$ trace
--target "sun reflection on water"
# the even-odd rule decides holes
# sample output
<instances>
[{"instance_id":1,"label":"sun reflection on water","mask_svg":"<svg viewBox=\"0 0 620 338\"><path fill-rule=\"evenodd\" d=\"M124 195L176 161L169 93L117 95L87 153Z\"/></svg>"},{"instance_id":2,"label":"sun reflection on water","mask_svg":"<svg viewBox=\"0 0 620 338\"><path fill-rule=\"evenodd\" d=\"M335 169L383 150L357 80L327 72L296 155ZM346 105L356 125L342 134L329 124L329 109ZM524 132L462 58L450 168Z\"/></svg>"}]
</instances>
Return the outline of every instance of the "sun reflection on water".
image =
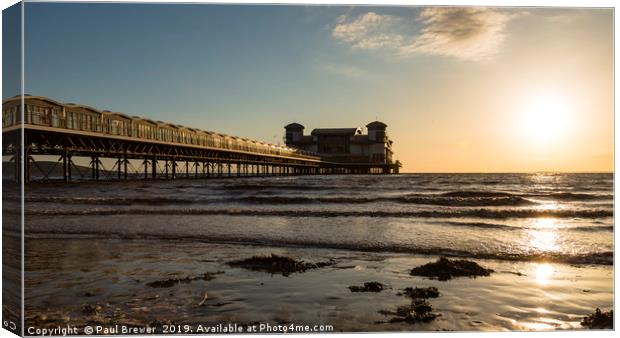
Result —
<instances>
[{"instance_id":1,"label":"sun reflection on water","mask_svg":"<svg viewBox=\"0 0 620 338\"><path fill-rule=\"evenodd\" d=\"M545 263L543 263L538 265L535 269L535 274L536 282L540 285L548 285L551 280L555 271L554 267L552 265Z\"/></svg>"},{"instance_id":2,"label":"sun reflection on water","mask_svg":"<svg viewBox=\"0 0 620 338\"><path fill-rule=\"evenodd\" d=\"M550 218L537 218L534 224L534 227L538 229L549 229L556 228L556 223L554 219Z\"/></svg>"},{"instance_id":3,"label":"sun reflection on water","mask_svg":"<svg viewBox=\"0 0 620 338\"><path fill-rule=\"evenodd\" d=\"M539 205L536 208L540 210L546 211L557 210L559 209L559 205L558 204L554 202L549 202L551 203L547 203Z\"/></svg>"},{"instance_id":4,"label":"sun reflection on water","mask_svg":"<svg viewBox=\"0 0 620 338\"><path fill-rule=\"evenodd\" d=\"M552 330L556 328L552 325L546 323L536 322L531 323L527 322L522 323L522 324L525 330L532 330L537 331L548 330Z\"/></svg>"},{"instance_id":5,"label":"sun reflection on water","mask_svg":"<svg viewBox=\"0 0 620 338\"><path fill-rule=\"evenodd\" d=\"M557 227L556 220L552 218L537 218L533 224L531 229L528 233L528 244L529 248L535 251L554 251L558 249L557 239L558 235L555 230Z\"/></svg>"}]
</instances>

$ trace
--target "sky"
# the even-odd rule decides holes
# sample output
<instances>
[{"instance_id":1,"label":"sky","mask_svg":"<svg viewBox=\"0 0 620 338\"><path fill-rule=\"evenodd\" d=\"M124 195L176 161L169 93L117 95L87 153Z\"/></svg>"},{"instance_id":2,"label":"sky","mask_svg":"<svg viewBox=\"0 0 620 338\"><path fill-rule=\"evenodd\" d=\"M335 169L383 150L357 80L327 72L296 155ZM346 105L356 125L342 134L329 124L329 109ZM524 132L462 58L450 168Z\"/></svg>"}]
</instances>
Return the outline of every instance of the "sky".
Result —
<instances>
[{"instance_id":1,"label":"sky","mask_svg":"<svg viewBox=\"0 0 620 338\"><path fill-rule=\"evenodd\" d=\"M25 3L25 92L89 106L281 144L285 125L294 121L305 125L307 133L318 127L362 127L376 119L388 124L388 134L394 142L395 157L403 163L402 172L518 172L541 171L613 171L613 13L611 9L547 8L289 6L174 4L115 4ZM4 85L3 98L16 95L19 89Z\"/></svg>"}]
</instances>

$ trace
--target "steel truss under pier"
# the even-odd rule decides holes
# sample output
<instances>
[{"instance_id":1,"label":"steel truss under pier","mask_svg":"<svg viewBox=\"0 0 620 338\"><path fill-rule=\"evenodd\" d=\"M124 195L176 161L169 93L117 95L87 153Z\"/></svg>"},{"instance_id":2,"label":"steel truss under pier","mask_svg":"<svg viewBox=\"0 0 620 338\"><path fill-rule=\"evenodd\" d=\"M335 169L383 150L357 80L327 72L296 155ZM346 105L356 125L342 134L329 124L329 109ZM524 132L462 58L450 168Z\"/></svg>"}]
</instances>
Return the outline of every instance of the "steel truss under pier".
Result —
<instances>
[{"instance_id":1,"label":"steel truss under pier","mask_svg":"<svg viewBox=\"0 0 620 338\"><path fill-rule=\"evenodd\" d=\"M366 164L354 163L338 163L326 161L320 157L304 156L297 157L258 153L161 142L143 139L131 138L46 127L25 125L23 130L24 146L24 156L27 160L23 170L24 182L31 181L31 173L36 170L42 180L49 180L51 172L58 168L41 168L33 156L42 155L58 156L56 164L62 173L62 179L67 182L76 179L111 180L126 180L131 178L156 179L227 177L302 175L333 174L386 174L399 172L395 164L371 163ZM19 182L21 173L20 142L22 129L17 126L3 129L3 156L10 158L4 162L6 172L9 166L13 166L14 179ZM73 162L77 158L89 158L88 173ZM112 159L114 164L109 169L104 167L102 159ZM130 162L140 160L138 168Z\"/></svg>"}]
</instances>

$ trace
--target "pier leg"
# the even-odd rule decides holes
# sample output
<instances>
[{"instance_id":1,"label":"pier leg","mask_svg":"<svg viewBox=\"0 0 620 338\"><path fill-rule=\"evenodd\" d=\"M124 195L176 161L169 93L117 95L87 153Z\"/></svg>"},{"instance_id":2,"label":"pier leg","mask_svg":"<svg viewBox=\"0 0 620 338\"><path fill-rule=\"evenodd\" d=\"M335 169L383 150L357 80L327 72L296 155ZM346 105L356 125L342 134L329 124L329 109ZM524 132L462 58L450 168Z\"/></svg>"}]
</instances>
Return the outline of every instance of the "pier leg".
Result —
<instances>
[{"instance_id":1,"label":"pier leg","mask_svg":"<svg viewBox=\"0 0 620 338\"><path fill-rule=\"evenodd\" d=\"M14 163L14 179L16 183L20 183L20 168L21 156L19 147L15 147L15 152L13 157Z\"/></svg>"},{"instance_id":2,"label":"pier leg","mask_svg":"<svg viewBox=\"0 0 620 338\"><path fill-rule=\"evenodd\" d=\"M124 180L127 180L128 178L128 162L127 155L124 155L123 162Z\"/></svg>"},{"instance_id":3,"label":"pier leg","mask_svg":"<svg viewBox=\"0 0 620 338\"><path fill-rule=\"evenodd\" d=\"M177 164L175 159L174 159L171 161L172 165L172 179L175 179L176 177L176 168Z\"/></svg>"},{"instance_id":4,"label":"pier leg","mask_svg":"<svg viewBox=\"0 0 620 338\"><path fill-rule=\"evenodd\" d=\"M121 180L122 170L121 171L122 167L121 169L122 162L122 158L118 158L117 163L117 172L118 180Z\"/></svg>"},{"instance_id":5,"label":"pier leg","mask_svg":"<svg viewBox=\"0 0 620 338\"><path fill-rule=\"evenodd\" d=\"M96 180L99 180L99 173L100 169L99 167L100 161L98 155L95 159L95 166Z\"/></svg>"},{"instance_id":6,"label":"pier leg","mask_svg":"<svg viewBox=\"0 0 620 338\"><path fill-rule=\"evenodd\" d=\"M228 177L229 177L233 176L231 174L231 163L229 162L227 163Z\"/></svg>"},{"instance_id":7,"label":"pier leg","mask_svg":"<svg viewBox=\"0 0 620 338\"><path fill-rule=\"evenodd\" d=\"M72 155L69 153L67 153L67 180L69 183L72 179L72 158L71 160Z\"/></svg>"},{"instance_id":8,"label":"pier leg","mask_svg":"<svg viewBox=\"0 0 620 338\"><path fill-rule=\"evenodd\" d=\"M151 165L152 165L152 178L155 179L157 178L157 157L153 157Z\"/></svg>"},{"instance_id":9,"label":"pier leg","mask_svg":"<svg viewBox=\"0 0 620 338\"><path fill-rule=\"evenodd\" d=\"M67 154L66 149L63 154L62 161L63 159L63 181L66 182L68 181L67 176Z\"/></svg>"},{"instance_id":10,"label":"pier leg","mask_svg":"<svg viewBox=\"0 0 620 338\"><path fill-rule=\"evenodd\" d=\"M25 157L24 164L24 182L27 183L30 181L30 166L31 158L30 154L29 147L25 147L24 152L25 155L23 156Z\"/></svg>"},{"instance_id":11,"label":"pier leg","mask_svg":"<svg viewBox=\"0 0 620 338\"><path fill-rule=\"evenodd\" d=\"M189 176L189 162L187 161L186 160L185 173L186 178L190 177Z\"/></svg>"},{"instance_id":12,"label":"pier leg","mask_svg":"<svg viewBox=\"0 0 620 338\"><path fill-rule=\"evenodd\" d=\"M149 165L148 159L145 158L143 162L144 168L144 179L148 179L148 163Z\"/></svg>"},{"instance_id":13,"label":"pier leg","mask_svg":"<svg viewBox=\"0 0 620 338\"><path fill-rule=\"evenodd\" d=\"M94 179L95 179L95 157L93 156L91 156L91 178Z\"/></svg>"}]
</instances>

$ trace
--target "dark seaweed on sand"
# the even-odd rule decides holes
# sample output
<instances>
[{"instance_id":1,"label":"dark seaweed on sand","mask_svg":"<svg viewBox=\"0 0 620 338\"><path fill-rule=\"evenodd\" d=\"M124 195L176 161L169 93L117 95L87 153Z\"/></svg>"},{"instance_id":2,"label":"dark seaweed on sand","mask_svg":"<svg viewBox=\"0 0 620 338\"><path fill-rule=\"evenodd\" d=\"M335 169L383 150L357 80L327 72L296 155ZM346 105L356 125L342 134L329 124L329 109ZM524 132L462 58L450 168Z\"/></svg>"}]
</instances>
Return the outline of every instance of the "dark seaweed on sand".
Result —
<instances>
[{"instance_id":1,"label":"dark seaweed on sand","mask_svg":"<svg viewBox=\"0 0 620 338\"><path fill-rule=\"evenodd\" d=\"M412 299L410 306L401 306L396 309L396 311L390 311L382 310L378 312L384 315L391 315L395 316L388 321L391 323L404 322L412 324L430 322L440 315L433 312L433 308L431 304L425 300L428 298L437 298L440 294L436 287L418 288L406 287L401 294L400 292L398 295L406 295Z\"/></svg>"},{"instance_id":2,"label":"dark seaweed on sand","mask_svg":"<svg viewBox=\"0 0 620 338\"><path fill-rule=\"evenodd\" d=\"M333 261L312 263L308 263L288 257L272 254L269 256L255 256L245 259L228 262L227 264L233 267L238 267L254 271L259 271L268 272L274 274L280 274L284 276L288 276L293 273L299 272L300 273L312 269L316 269L332 265L337 263Z\"/></svg>"},{"instance_id":3,"label":"dark seaweed on sand","mask_svg":"<svg viewBox=\"0 0 620 338\"><path fill-rule=\"evenodd\" d=\"M378 282L365 282L363 286L351 286L347 287L349 288L351 292L379 292L384 291L385 287L382 283Z\"/></svg>"},{"instance_id":4,"label":"dark seaweed on sand","mask_svg":"<svg viewBox=\"0 0 620 338\"><path fill-rule=\"evenodd\" d=\"M429 322L433 320L440 315L432 312L433 310L432 305L425 300L421 299L412 301L410 306L401 306L396 309L396 311L387 311L383 310L378 312L384 315L392 315L396 316L389 320L390 323L405 322L412 324L419 323L424 323Z\"/></svg>"},{"instance_id":5,"label":"dark seaweed on sand","mask_svg":"<svg viewBox=\"0 0 620 338\"><path fill-rule=\"evenodd\" d=\"M466 276L472 278L480 276L488 276L494 271L491 269L487 269L472 261L466 260L450 260L444 257L442 257L435 262L425 264L412 269L410 273L411 275L428 277L432 279L436 279L440 281L446 281L452 278Z\"/></svg>"},{"instance_id":6,"label":"dark seaweed on sand","mask_svg":"<svg viewBox=\"0 0 620 338\"><path fill-rule=\"evenodd\" d=\"M149 286L155 288L168 288L173 286L177 284L184 283L184 284L199 280L208 281L214 279L216 275L224 272L218 271L219 272L211 273L207 272L200 276L192 277L178 278L174 278L162 280L154 281L146 284Z\"/></svg>"},{"instance_id":7,"label":"dark seaweed on sand","mask_svg":"<svg viewBox=\"0 0 620 338\"><path fill-rule=\"evenodd\" d=\"M435 287L420 288L416 287L415 288L407 287L400 293L397 295L405 295L413 299L420 299L437 298L440 294L437 288Z\"/></svg>"},{"instance_id":8,"label":"dark seaweed on sand","mask_svg":"<svg viewBox=\"0 0 620 338\"><path fill-rule=\"evenodd\" d=\"M592 329L613 329L613 310L608 311L603 313L599 308L596 308L595 312L583 318L580 324L585 327Z\"/></svg>"}]
</instances>

